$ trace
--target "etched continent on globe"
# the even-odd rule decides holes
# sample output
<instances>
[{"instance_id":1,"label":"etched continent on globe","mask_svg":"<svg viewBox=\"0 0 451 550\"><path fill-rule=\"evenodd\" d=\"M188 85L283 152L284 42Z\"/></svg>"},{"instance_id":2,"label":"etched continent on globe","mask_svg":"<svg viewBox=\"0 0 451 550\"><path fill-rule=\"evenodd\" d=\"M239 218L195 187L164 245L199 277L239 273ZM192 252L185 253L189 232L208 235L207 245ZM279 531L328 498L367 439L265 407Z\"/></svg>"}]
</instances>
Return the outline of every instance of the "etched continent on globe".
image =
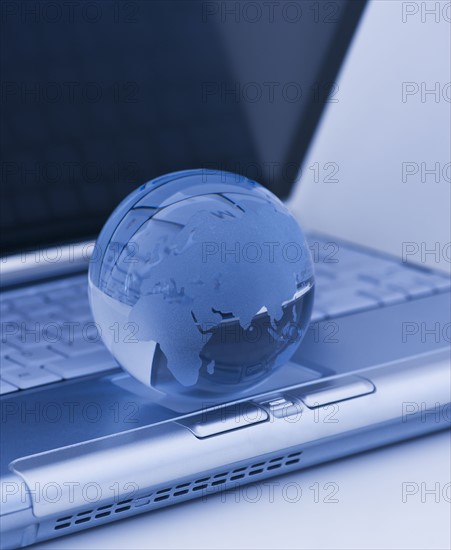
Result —
<instances>
[{"instance_id":1,"label":"etched continent on globe","mask_svg":"<svg viewBox=\"0 0 451 550\"><path fill-rule=\"evenodd\" d=\"M305 333L310 318L313 296L313 274L310 254L299 225L278 198L257 183L235 174L202 170L191 170L167 175L143 185L124 200L112 214L99 235L89 269L90 299L94 317L100 326L105 344L121 365L137 379L161 394L200 396L228 392L235 393L263 380L291 357Z\"/></svg>"}]
</instances>

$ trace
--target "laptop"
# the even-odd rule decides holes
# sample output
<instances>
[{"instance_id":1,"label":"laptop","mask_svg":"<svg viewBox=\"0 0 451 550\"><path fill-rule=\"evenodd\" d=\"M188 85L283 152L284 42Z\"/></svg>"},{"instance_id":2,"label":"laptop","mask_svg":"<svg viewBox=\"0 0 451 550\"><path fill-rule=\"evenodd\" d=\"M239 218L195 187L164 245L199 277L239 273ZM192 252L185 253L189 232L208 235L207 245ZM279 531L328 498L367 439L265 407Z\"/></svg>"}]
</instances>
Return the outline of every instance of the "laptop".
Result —
<instances>
[{"instance_id":1,"label":"laptop","mask_svg":"<svg viewBox=\"0 0 451 550\"><path fill-rule=\"evenodd\" d=\"M3 110L1 312L1 548L21 547L317 464L449 427L450 385L449 339L450 279L443 272L368 246L346 235L328 234L293 198L307 189L299 175L323 112L336 93L336 78L365 9L364 3L342 1L309 10L309 3L299 3L301 12L254 13L226 3L168 2L97 4L97 12L61 11L57 18L40 6L10 3L3 14L2 90ZM169 171L199 168L234 171L261 182L299 211L299 221L314 227L307 235L315 267L315 303L310 328L294 357L262 384L231 402L226 395L189 408L153 403L147 388L126 374L104 348L91 315L87 295L87 266L96 235L118 202L140 184Z\"/></svg>"}]
</instances>

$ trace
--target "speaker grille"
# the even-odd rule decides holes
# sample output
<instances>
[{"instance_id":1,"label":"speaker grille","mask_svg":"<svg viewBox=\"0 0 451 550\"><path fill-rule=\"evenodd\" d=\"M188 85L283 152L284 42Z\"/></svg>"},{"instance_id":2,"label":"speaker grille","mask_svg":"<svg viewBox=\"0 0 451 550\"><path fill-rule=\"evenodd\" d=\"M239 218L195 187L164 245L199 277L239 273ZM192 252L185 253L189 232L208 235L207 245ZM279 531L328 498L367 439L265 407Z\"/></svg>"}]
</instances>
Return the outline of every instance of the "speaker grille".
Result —
<instances>
[{"instance_id":1,"label":"speaker grille","mask_svg":"<svg viewBox=\"0 0 451 550\"><path fill-rule=\"evenodd\" d=\"M200 496L214 490L222 490L263 477L276 474L295 466L299 463L302 452L298 451L282 456L221 472L168 487L157 488L156 490L145 495L134 498L103 505L99 507L84 510L73 515L66 515L57 519L54 524L53 529L57 531L78 527L89 522L95 522L110 521L119 514L132 511L137 508L135 513L171 504L176 501Z\"/></svg>"}]
</instances>

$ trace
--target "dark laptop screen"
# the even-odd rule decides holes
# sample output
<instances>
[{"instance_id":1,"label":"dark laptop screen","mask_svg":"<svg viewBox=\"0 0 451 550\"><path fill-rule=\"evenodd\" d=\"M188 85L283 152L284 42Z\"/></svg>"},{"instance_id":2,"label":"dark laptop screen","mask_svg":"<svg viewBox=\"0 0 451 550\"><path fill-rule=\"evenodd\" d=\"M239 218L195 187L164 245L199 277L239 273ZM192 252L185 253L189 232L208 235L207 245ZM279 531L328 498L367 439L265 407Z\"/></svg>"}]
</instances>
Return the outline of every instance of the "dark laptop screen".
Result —
<instances>
[{"instance_id":1,"label":"dark laptop screen","mask_svg":"<svg viewBox=\"0 0 451 550\"><path fill-rule=\"evenodd\" d=\"M166 172L199 167L223 169L238 172L260 181L282 197L287 195L325 101L336 93L334 79L365 2L353 1L265 3L248 2L154 1L102 1L81 3L29 2L3 2L1 6L1 192L1 241L2 253L94 237L115 205L135 187Z\"/></svg>"}]
</instances>

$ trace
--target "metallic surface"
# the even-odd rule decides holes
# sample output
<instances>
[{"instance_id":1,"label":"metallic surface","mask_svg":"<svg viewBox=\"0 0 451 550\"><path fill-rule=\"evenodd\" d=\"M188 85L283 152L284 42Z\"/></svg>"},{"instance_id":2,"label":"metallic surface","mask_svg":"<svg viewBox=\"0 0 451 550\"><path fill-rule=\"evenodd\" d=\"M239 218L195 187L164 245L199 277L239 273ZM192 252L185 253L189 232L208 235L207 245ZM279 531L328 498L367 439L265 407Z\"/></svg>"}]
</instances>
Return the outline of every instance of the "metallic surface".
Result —
<instances>
[{"instance_id":1,"label":"metallic surface","mask_svg":"<svg viewBox=\"0 0 451 550\"><path fill-rule=\"evenodd\" d=\"M244 423L242 416L224 415L227 432L217 417L218 404L206 403L201 409L179 412L151 403L139 383L117 370L1 397L1 428L4 441L15 442L2 448L1 465L2 504L1 526L3 548L14 548L202 495L204 490L171 489L171 496L163 499L159 492L182 485L194 488L197 480L243 469L248 472L239 483L253 481L449 427L451 395L449 343L445 338L402 338L402 322L419 323L433 321L445 327L448 321L450 292L443 293L319 323L319 331L311 332L294 360L256 395L250 395L239 402L250 411L263 411L262 421ZM336 343L318 337L325 323L335 322L339 329ZM81 522L88 508L115 507L119 513L97 513L91 521ZM224 478L216 489L212 480L205 491L226 489L237 484L234 474ZM85 489L94 482L101 489L97 499L88 502ZM77 517L65 530L57 528L65 516ZM280 468L271 469L281 456L288 457ZM318 383L327 385L327 393L318 395ZM319 398L319 406L307 407L310 398ZM362 395L361 384L373 392ZM192 431L199 430L208 437L197 437ZM237 428L231 429L230 421L237 422ZM118 503L131 499L131 503L124 505ZM300 458L288 458L300 452ZM221 408L237 405L230 403Z\"/></svg>"}]
</instances>

